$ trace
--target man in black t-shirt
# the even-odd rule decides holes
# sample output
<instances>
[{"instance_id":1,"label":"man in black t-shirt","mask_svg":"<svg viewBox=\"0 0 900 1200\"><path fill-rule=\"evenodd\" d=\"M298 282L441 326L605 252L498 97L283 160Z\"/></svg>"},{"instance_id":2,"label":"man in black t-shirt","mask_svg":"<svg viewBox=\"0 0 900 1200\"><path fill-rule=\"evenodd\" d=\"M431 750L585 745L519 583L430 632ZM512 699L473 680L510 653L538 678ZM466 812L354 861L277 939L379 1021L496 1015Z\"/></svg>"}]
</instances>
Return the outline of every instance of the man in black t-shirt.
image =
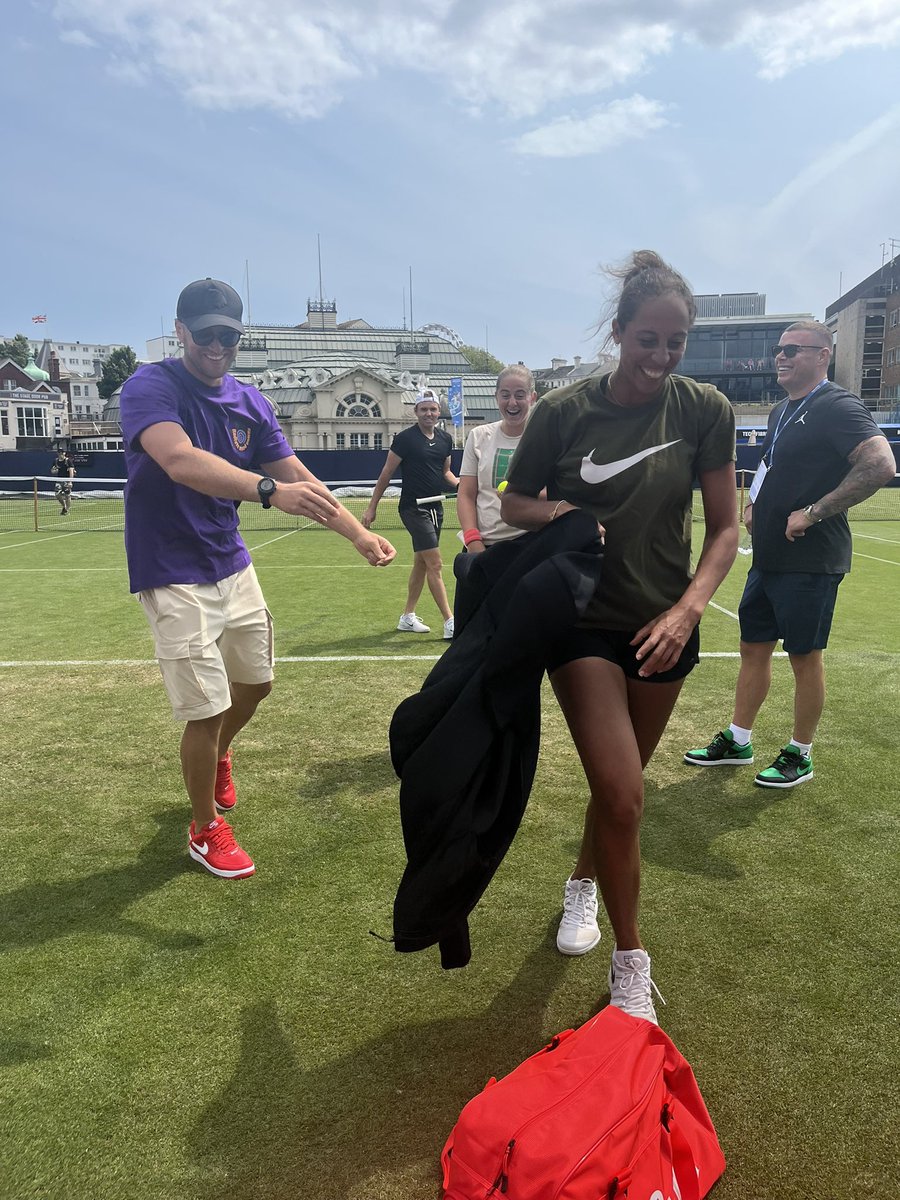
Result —
<instances>
[{"instance_id":1,"label":"man in black t-shirt","mask_svg":"<svg viewBox=\"0 0 900 1200\"><path fill-rule=\"evenodd\" d=\"M71 506L72 480L75 474L75 469L64 450L60 449L51 467L51 472L57 479L54 488L55 495L61 509L61 515L68 515Z\"/></svg>"},{"instance_id":2,"label":"man in black t-shirt","mask_svg":"<svg viewBox=\"0 0 900 1200\"><path fill-rule=\"evenodd\" d=\"M452 438L436 426L440 418L440 405L435 392L427 388L415 401L416 424L396 435L374 488L372 498L361 519L367 529L374 523L379 502L392 477L402 468L402 481L399 514L412 539L414 559L409 581L406 606L396 628L402 632L428 633L430 629L414 612L426 581L443 619L443 638L453 638L453 618L442 576L442 562L438 546L443 520L443 507L439 498L447 487L456 488L460 482L451 469L450 458Z\"/></svg>"},{"instance_id":3,"label":"man in black t-shirt","mask_svg":"<svg viewBox=\"0 0 900 1200\"><path fill-rule=\"evenodd\" d=\"M896 471L891 447L858 397L827 381L833 338L826 326L811 320L791 324L773 349L778 380L789 397L772 411L758 469L743 519L753 538L753 559L739 610L741 633L741 666L737 683L733 723L707 746L686 752L684 761L701 766L753 764L752 725L766 697L771 679L771 659L777 640L782 638L794 675L794 727L791 742L781 750L773 764L755 775L756 785L786 789L813 778L811 746L825 703L824 651L828 641L838 586L851 565L852 547L847 510L887 484Z\"/></svg>"}]
</instances>

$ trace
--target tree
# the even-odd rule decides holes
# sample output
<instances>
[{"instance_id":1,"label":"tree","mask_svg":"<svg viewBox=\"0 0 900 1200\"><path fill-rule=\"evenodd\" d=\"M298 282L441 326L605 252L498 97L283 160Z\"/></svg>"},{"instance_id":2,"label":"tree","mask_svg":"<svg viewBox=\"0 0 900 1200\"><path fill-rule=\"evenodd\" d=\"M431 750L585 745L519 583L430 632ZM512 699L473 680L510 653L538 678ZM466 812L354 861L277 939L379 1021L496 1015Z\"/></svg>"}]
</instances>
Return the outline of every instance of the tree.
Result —
<instances>
[{"instance_id":1,"label":"tree","mask_svg":"<svg viewBox=\"0 0 900 1200\"><path fill-rule=\"evenodd\" d=\"M98 384L98 393L101 398L107 399L137 370L138 362L134 350L130 347L121 347L112 351L104 363L102 377Z\"/></svg>"},{"instance_id":2,"label":"tree","mask_svg":"<svg viewBox=\"0 0 900 1200\"><path fill-rule=\"evenodd\" d=\"M31 352L28 338L23 333L17 333L11 340L0 342L0 359L9 358L19 366L24 367L27 363Z\"/></svg>"},{"instance_id":3,"label":"tree","mask_svg":"<svg viewBox=\"0 0 900 1200\"><path fill-rule=\"evenodd\" d=\"M497 375L504 369L505 364L493 356L487 350L469 345L460 345L459 350L478 371L486 374Z\"/></svg>"}]
</instances>

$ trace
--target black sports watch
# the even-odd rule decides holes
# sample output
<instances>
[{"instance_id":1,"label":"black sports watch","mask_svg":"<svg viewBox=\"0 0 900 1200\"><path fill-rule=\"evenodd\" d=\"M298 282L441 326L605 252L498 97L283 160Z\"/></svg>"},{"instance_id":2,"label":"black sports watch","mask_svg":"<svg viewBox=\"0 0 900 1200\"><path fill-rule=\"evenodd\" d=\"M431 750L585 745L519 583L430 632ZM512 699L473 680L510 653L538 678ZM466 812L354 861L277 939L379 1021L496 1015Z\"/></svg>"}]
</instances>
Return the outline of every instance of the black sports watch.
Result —
<instances>
[{"instance_id":1,"label":"black sports watch","mask_svg":"<svg viewBox=\"0 0 900 1200\"><path fill-rule=\"evenodd\" d=\"M271 498L277 489L276 481L268 476L264 476L257 482L257 489L262 506L265 510L271 508Z\"/></svg>"}]
</instances>

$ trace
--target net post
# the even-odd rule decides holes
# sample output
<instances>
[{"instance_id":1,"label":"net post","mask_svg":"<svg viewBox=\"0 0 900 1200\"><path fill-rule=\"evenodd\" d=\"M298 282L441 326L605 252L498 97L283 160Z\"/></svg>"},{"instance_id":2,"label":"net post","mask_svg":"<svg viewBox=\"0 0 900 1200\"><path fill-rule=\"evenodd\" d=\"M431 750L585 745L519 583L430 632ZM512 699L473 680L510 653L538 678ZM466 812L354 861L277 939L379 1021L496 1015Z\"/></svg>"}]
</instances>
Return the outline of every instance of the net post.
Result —
<instances>
[{"instance_id":1,"label":"net post","mask_svg":"<svg viewBox=\"0 0 900 1200\"><path fill-rule=\"evenodd\" d=\"M34 531L39 532L38 511L38 481L37 477L33 477L33 509Z\"/></svg>"},{"instance_id":2,"label":"net post","mask_svg":"<svg viewBox=\"0 0 900 1200\"><path fill-rule=\"evenodd\" d=\"M745 505L746 469L742 469L740 472L740 491L739 514L744 512Z\"/></svg>"}]
</instances>

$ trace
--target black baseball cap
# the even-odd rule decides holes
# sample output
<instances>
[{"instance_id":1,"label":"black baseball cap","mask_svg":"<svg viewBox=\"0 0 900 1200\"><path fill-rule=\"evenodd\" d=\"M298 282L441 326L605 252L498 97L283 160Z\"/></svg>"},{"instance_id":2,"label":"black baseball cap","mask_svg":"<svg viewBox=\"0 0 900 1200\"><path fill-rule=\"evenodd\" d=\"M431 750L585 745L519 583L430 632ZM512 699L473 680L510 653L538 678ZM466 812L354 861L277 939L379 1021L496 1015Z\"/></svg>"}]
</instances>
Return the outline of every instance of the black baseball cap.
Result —
<instances>
[{"instance_id":1,"label":"black baseball cap","mask_svg":"<svg viewBox=\"0 0 900 1200\"><path fill-rule=\"evenodd\" d=\"M177 303L176 316L192 333L216 326L230 328L243 332L242 314L243 308L239 294L227 283L207 277L189 284L182 290Z\"/></svg>"}]
</instances>

